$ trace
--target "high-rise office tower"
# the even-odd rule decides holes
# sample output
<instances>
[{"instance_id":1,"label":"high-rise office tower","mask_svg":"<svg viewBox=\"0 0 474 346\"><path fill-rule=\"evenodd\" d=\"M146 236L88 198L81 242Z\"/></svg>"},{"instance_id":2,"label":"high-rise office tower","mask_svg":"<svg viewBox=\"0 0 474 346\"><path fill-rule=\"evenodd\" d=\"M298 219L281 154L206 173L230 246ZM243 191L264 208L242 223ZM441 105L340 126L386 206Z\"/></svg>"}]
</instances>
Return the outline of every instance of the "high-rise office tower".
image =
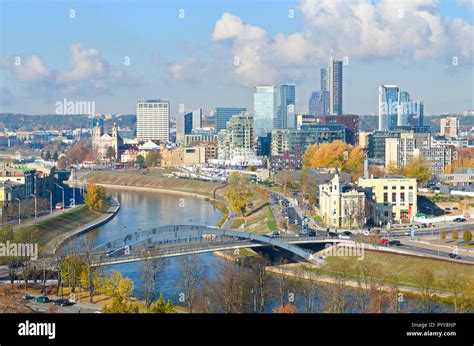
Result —
<instances>
[{"instance_id":1,"label":"high-rise office tower","mask_svg":"<svg viewBox=\"0 0 474 346\"><path fill-rule=\"evenodd\" d=\"M329 92L327 91L314 91L311 95L309 101L309 114L312 115L328 115L329 113Z\"/></svg>"},{"instance_id":2,"label":"high-rise office tower","mask_svg":"<svg viewBox=\"0 0 474 346\"><path fill-rule=\"evenodd\" d=\"M295 91L296 87L295 84L280 84L280 105L278 109L277 120L276 118L275 128L281 128L279 129L288 128L295 128L296 126L295 110L296 98Z\"/></svg>"},{"instance_id":3,"label":"high-rise office tower","mask_svg":"<svg viewBox=\"0 0 474 346\"><path fill-rule=\"evenodd\" d=\"M276 107L276 93L274 85L262 85L260 86L256 86L254 90L254 123L255 137L264 136L274 128L275 121Z\"/></svg>"},{"instance_id":4,"label":"high-rise office tower","mask_svg":"<svg viewBox=\"0 0 474 346\"><path fill-rule=\"evenodd\" d=\"M328 80L328 72L327 68L321 68L321 73L320 86L320 90L321 92L325 91L329 91Z\"/></svg>"},{"instance_id":5,"label":"high-rise office tower","mask_svg":"<svg viewBox=\"0 0 474 346\"><path fill-rule=\"evenodd\" d=\"M339 115L343 114L343 66L342 61L333 60L332 55L329 61L328 72L328 81L330 101L330 115Z\"/></svg>"},{"instance_id":6,"label":"high-rise office tower","mask_svg":"<svg viewBox=\"0 0 474 346\"><path fill-rule=\"evenodd\" d=\"M198 129L202 127L202 109L200 108L189 113L181 113L177 115L176 120L176 142L179 144L184 145L185 137L186 134L190 134L194 129Z\"/></svg>"},{"instance_id":7,"label":"high-rise office tower","mask_svg":"<svg viewBox=\"0 0 474 346\"><path fill-rule=\"evenodd\" d=\"M379 103L378 108L379 124L378 131L385 131L389 130L397 125L398 110L400 95L400 90L398 86L394 85L380 85L379 88Z\"/></svg>"},{"instance_id":8,"label":"high-rise office tower","mask_svg":"<svg viewBox=\"0 0 474 346\"><path fill-rule=\"evenodd\" d=\"M410 96L408 92L404 91L400 91L397 120L397 126L408 126L409 124L410 117L412 113L411 107Z\"/></svg>"},{"instance_id":9,"label":"high-rise office tower","mask_svg":"<svg viewBox=\"0 0 474 346\"><path fill-rule=\"evenodd\" d=\"M147 99L143 100L138 100L136 108L137 122L137 138L141 140L157 140L168 141L169 139L170 118L169 101L157 99Z\"/></svg>"},{"instance_id":10,"label":"high-rise office tower","mask_svg":"<svg viewBox=\"0 0 474 346\"><path fill-rule=\"evenodd\" d=\"M242 113L231 118L227 123L227 128L218 134L218 158L222 160L227 160L244 161L256 159L254 135L254 120L251 115Z\"/></svg>"},{"instance_id":11,"label":"high-rise office tower","mask_svg":"<svg viewBox=\"0 0 474 346\"><path fill-rule=\"evenodd\" d=\"M247 111L247 109L243 107L240 108L236 107L218 107L220 108L216 108L215 113L216 131L218 132L222 130L225 130L227 126L227 122L234 116Z\"/></svg>"}]
</instances>

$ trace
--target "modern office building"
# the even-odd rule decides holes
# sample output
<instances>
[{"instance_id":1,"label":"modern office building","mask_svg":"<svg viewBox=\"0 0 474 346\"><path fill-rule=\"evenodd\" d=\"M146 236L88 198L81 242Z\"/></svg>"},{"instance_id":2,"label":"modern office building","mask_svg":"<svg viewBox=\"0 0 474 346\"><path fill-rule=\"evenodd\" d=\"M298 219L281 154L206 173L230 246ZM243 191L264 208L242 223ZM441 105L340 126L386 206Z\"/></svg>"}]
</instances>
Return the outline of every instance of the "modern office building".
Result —
<instances>
[{"instance_id":1,"label":"modern office building","mask_svg":"<svg viewBox=\"0 0 474 346\"><path fill-rule=\"evenodd\" d=\"M197 129L193 129L190 133L185 135L185 139L184 142L186 146L194 145L198 143L218 142L217 141L217 134L214 128L201 128Z\"/></svg>"},{"instance_id":2,"label":"modern office building","mask_svg":"<svg viewBox=\"0 0 474 346\"><path fill-rule=\"evenodd\" d=\"M329 114L329 92L327 91L314 91L311 95L310 99L309 100L309 114L312 115L325 115Z\"/></svg>"},{"instance_id":3,"label":"modern office building","mask_svg":"<svg viewBox=\"0 0 474 346\"><path fill-rule=\"evenodd\" d=\"M227 122L234 116L247 111L247 109L242 107L220 107L215 109L215 121L216 131L219 132L222 130L225 130L227 126Z\"/></svg>"},{"instance_id":4,"label":"modern office building","mask_svg":"<svg viewBox=\"0 0 474 346\"><path fill-rule=\"evenodd\" d=\"M387 131L397 126L398 113L398 109L400 97L400 90L398 86L394 85L380 85L379 88L379 97L378 112L379 122L378 131Z\"/></svg>"},{"instance_id":5,"label":"modern office building","mask_svg":"<svg viewBox=\"0 0 474 346\"><path fill-rule=\"evenodd\" d=\"M137 103L136 113L137 117L137 138L140 140L154 140L169 141L170 119L169 101L157 99L147 99L143 100L138 100Z\"/></svg>"},{"instance_id":6,"label":"modern office building","mask_svg":"<svg viewBox=\"0 0 474 346\"><path fill-rule=\"evenodd\" d=\"M397 122L397 126L406 126L410 125L409 121L409 117L411 113L411 109L410 96L408 92L404 91L400 91L400 95L398 111Z\"/></svg>"},{"instance_id":7,"label":"modern office building","mask_svg":"<svg viewBox=\"0 0 474 346\"><path fill-rule=\"evenodd\" d=\"M454 138L458 137L460 126L460 122L459 118L455 117L448 117L440 119L440 134L448 138Z\"/></svg>"},{"instance_id":8,"label":"modern office building","mask_svg":"<svg viewBox=\"0 0 474 346\"><path fill-rule=\"evenodd\" d=\"M281 129L292 128L296 128L296 117L295 113L296 97L296 88L295 84L280 84L280 104L278 110L275 126L275 128Z\"/></svg>"},{"instance_id":9,"label":"modern office building","mask_svg":"<svg viewBox=\"0 0 474 346\"><path fill-rule=\"evenodd\" d=\"M255 137L264 136L273 129L275 124L276 108L277 101L276 100L276 91L274 85L263 85L259 86L256 86L254 90L254 121Z\"/></svg>"},{"instance_id":10,"label":"modern office building","mask_svg":"<svg viewBox=\"0 0 474 346\"><path fill-rule=\"evenodd\" d=\"M321 92L328 91L329 91L328 72L327 68L321 68L320 89Z\"/></svg>"},{"instance_id":11,"label":"modern office building","mask_svg":"<svg viewBox=\"0 0 474 346\"><path fill-rule=\"evenodd\" d=\"M342 61L333 60L332 55L329 61L328 72L328 82L330 102L329 113L332 115L339 115L343 114L343 66Z\"/></svg>"},{"instance_id":12,"label":"modern office building","mask_svg":"<svg viewBox=\"0 0 474 346\"><path fill-rule=\"evenodd\" d=\"M185 136L191 133L195 129L200 129L202 126L202 109L200 108L188 113L181 113L177 115L176 122L176 142L182 146L185 141Z\"/></svg>"}]
</instances>

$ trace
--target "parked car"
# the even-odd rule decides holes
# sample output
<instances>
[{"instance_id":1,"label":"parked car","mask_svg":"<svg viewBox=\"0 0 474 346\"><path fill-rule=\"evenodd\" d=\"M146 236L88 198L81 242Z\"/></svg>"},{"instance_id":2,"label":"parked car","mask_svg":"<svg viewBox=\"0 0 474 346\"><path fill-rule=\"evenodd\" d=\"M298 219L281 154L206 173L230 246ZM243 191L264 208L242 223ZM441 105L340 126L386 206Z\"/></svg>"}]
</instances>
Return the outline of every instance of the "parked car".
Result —
<instances>
[{"instance_id":1,"label":"parked car","mask_svg":"<svg viewBox=\"0 0 474 346\"><path fill-rule=\"evenodd\" d=\"M38 296L35 301L38 303L48 303L52 301L46 296Z\"/></svg>"},{"instance_id":2,"label":"parked car","mask_svg":"<svg viewBox=\"0 0 474 346\"><path fill-rule=\"evenodd\" d=\"M380 240L380 244L383 245L387 246L389 244L389 240L387 238L383 238Z\"/></svg>"},{"instance_id":3,"label":"parked car","mask_svg":"<svg viewBox=\"0 0 474 346\"><path fill-rule=\"evenodd\" d=\"M457 254L451 253L448 255L450 258L457 259L462 259L462 257Z\"/></svg>"},{"instance_id":4,"label":"parked car","mask_svg":"<svg viewBox=\"0 0 474 346\"><path fill-rule=\"evenodd\" d=\"M298 236L304 237L305 236L309 236L308 231L306 230L302 230L295 235Z\"/></svg>"},{"instance_id":5,"label":"parked car","mask_svg":"<svg viewBox=\"0 0 474 346\"><path fill-rule=\"evenodd\" d=\"M365 230L363 233L364 236L371 236L375 234L370 230Z\"/></svg>"},{"instance_id":6,"label":"parked car","mask_svg":"<svg viewBox=\"0 0 474 346\"><path fill-rule=\"evenodd\" d=\"M272 231L274 232L270 233L270 238L275 238L280 237L280 232L276 231Z\"/></svg>"},{"instance_id":7,"label":"parked car","mask_svg":"<svg viewBox=\"0 0 474 346\"><path fill-rule=\"evenodd\" d=\"M331 237L338 237L338 234L335 232L330 232L332 231L328 232L328 236Z\"/></svg>"},{"instance_id":8,"label":"parked car","mask_svg":"<svg viewBox=\"0 0 474 346\"><path fill-rule=\"evenodd\" d=\"M458 217L452 220L455 222L465 222L466 220L467 219L460 217Z\"/></svg>"},{"instance_id":9,"label":"parked car","mask_svg":"<svg viewBox=\"0 0 474 346\"><path fill-rule=\"evenodd\" d=\"M55 305L64 306L69 306L73 304L67 299L60 298L53 301L54 306Z\"/></svg>"},{"instance_id":10,"label":"parked car","mask_svg":"<svg viewBox=\"0 0 474 346\"><path fill-rule=\"evenodd\" d=\"M390 246L400 246L402 245L400 241L398 240L390 240L389 243Z\"/></svg>"},{"instance_id":11,"label":"parked car","mask_svg":"<svg viewBox=\"0 0 474 346\"><path fill-rule=\"evenodd\" d=\"M35 298L35 297L28 294L26 294L22 296L22 299L25 300L30 300Z\"/></svg>"},{"instance_id":12,"label":"parked car","mask_svg":"<svg viewBox=\"0 0 474 346\"><path fill-rule=\"evenodd\" d=\"M317 234L315 230L309 230L307 231L308 235L308 236L312 237L310 236L316 236Z\"/></svg>"}]
</instances>

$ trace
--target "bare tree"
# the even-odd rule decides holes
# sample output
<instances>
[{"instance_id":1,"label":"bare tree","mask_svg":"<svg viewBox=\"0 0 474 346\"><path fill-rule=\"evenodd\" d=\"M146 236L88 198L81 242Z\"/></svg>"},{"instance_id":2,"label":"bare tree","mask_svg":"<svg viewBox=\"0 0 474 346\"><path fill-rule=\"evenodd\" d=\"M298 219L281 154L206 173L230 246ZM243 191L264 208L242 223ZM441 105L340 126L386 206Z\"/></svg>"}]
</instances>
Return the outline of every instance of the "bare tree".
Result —
<instances>
[{"instance_id":1,"label":"bare tree","mask_svg":"<svg viewBox=\"0 0 474 346\"><path fill-rule=\"evenodd\" d=\"M148 312L151 306L151 305L156 299L156 285L160 277L162 280L164 277L164 272L167 264L166 259L145 259L140 269L140 275L142 279L142 286L146 307Z\"/></svg>"},{"instance_id":2,"label":"bare tree","mask_svg":"<svg viewBox=\"0 0 474 346\"><path fill-rule=\"evenodd\" d=\"M299 266L295 272L297 279L297 292L303 297L304 307L304 311L307 313L311 313L315 312L315 301L318 295L318 285L317 281L318 273L309 269L304 266Z\"/></svg>"},{"instance_id":3,"label":"bare tree","mask_svg":"<svg viewBox=\"0 0 474 346\"><path fill-rule=\"evenodd\" d=\"M252 284L253 284L252 292L254 296L254 312L264 312L267 300L271 295L271 280L266 269L269 264L268 257L260 256L251 260L253 261L250 264L250 270L253 280Z\"/></svg>"},{"instance_id":4,"label":"bare tree","mask_svg":"<svg viewBox=\"0 0 474 346\"><path fill-rule=\"evenodd\" d=\"M206 277L207 273L207 266L200 256L196 255L192 255L190 256L182 256L179 260L179 265L178 269L180 276L180 285L182 285L184 292L183 291L185 302L186 300L189 312L193 312L195 308L197 299L197 295L199 290L202 286L203 282Z\"/></svg>"},{"instance_id":5,"label":"bare tree","mask_svg":"<svg viewBox=\"0 0 474 346\"><path fill-rule=\"evenodd\" d=\"M432 308L432 304L434 300L434 288L437 282L433 272L431 269L424 267L418 270L416 277L416 281L421 290L421 297L420 301L424 312L431 312Z\"/></svg>"}]
</instances>

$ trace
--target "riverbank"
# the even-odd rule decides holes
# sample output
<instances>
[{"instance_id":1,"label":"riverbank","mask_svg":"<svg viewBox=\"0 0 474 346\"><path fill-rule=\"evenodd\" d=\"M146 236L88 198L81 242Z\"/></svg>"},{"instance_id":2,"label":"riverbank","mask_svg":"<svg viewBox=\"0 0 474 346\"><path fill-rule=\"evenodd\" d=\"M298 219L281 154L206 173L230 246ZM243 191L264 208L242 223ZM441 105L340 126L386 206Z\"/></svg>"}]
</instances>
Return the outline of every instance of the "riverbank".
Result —
<instances>
[{"instance_id":1,"label":"riverbank","mask_svg":"<svg viewBox=\"0 0 474 346\"><path fill-rule=\"evenodd\" d=\"M54 255L63 243L104 224L111 220L118 212L120 208L120 203L114 199L109 199L109 208L103 213L95 219L72 230L68 232L59 235L46 244L44 250L44 254L49 255Z\"/></svg>"}]
</instances>

